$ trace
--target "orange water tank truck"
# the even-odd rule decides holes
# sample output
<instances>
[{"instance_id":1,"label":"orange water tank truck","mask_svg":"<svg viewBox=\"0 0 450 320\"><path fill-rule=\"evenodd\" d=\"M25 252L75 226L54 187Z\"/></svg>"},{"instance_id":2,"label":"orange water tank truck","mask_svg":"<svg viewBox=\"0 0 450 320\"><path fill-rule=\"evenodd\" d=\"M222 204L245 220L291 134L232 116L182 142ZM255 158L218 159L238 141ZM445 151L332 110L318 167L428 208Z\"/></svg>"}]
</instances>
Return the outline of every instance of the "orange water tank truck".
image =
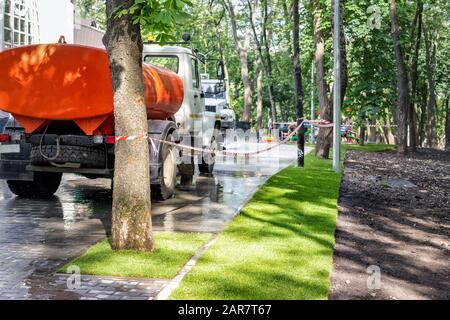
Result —
<instances>
[{"instance_id":1,"label":"orange water tank truck","mask_svg":"<svg viewBox=\"0 0 450 320\"><path fill-rule=\"evenodd\" d=\"M114 153L116 141L114 130L113 90L107 54L105 50L82 46L58 43L26 46L0 52L0 109L13 114L0 137L0 179L4 179L13 193L22 197L50 197L58 190L63 173L74 173L91 178L112 178L114 170ZM199 58L195 50L178 46L145 45L143 55L143 76L149 132L150 164L152 195L165 200L173 195L179 171L184 175L193 175L195 162L192 157L199 156L198 166L201 173L212 173L215 157L206 161L197 151L193 152L161 142L165 140L206 148L215 146L214 128L220 128L220 114L205 111L204 95L201 91L198 68ZM223 75L223 65L219 64L218 74Z\"/></svg>"},{"instance_id":2,"label":"orange water tank truck","mask_svg":"<svg viewBox=\"0 0 450 320\"><path fill-rule=\"evenodd\" d=\"M7 50L0 53L0 109L11 114L22 130L18 133L16 126L7 133L0 136L5 145L0 146L0 153L4 153L0 162L0 178L7 179L10 190L17 195L25 197L52 196L57 190L64 172L78 173L90 178L113 176L114 158L114 120L113 93L107 51L95 48L58 43L26 46ZM182 80L174 71L143 63L143 76L147 114L147 118L152 120L149 124L156 138L163 139L171 138L176 129L173 119L176 112L181 108L184 97L184 85ZM173 193L177 170L175 160L169 151L172 147L160 143L151 149L153 194L159 198L167 198ZM9 143L15 137L17 143ZM165 174L171 178L164 179Z\"/></svg>"},{"instance_id":3,"label":"orange water tank truck","mask_svg":"<svg viewBox=\"0 0 450 320\"><path fill-rule=\"evenodd\" d=\"M113 134L113 98L112 83L110 74L108 57L105 50L83 46L62 44L49 44L47 45L34 45L10 49L0 53L0 109L7 112L11 113L24 128L26 133L32 133L47 125L52 121L73 121L86 135L99 134ZM172 71L143 63L143 75L148 119L158 119L163 120L172 118L182 105L184 93L183 83L180 77Z\"/></svg>"}]
</instances>

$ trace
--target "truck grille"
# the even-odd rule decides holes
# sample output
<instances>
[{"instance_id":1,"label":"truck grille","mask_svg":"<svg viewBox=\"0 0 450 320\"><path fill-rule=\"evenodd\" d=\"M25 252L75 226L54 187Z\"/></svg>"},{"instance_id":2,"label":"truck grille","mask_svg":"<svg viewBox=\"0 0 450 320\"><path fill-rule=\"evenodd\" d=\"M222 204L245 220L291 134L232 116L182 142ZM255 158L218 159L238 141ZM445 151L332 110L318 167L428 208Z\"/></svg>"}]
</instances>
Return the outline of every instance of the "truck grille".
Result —
<instances>
[{"instance_id":1,"label":"truck grille","mask_svg":"<svg viewBox=\"0 0 450 320\"><path fill-rule=\"evenodd\" d=\"M205 107L205 111L210 112L216 112L216 106L210 105L206 105Z\"/></svg>"}]
</instances>

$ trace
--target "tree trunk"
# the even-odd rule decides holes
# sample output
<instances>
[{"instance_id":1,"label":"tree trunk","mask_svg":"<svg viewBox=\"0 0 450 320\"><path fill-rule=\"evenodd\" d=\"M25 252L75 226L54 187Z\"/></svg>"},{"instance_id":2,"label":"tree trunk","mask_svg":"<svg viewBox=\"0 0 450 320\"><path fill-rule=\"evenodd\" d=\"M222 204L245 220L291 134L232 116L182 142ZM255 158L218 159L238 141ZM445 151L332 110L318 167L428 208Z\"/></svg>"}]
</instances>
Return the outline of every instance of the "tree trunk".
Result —
<instances>
[{"instance_id":1,"label":"tree trunk","mask_svg":"<svg viewBox=\"0 0 450 320\"><path fill-rule=\"evenodd\" d=\"M436 124L436 103L435 84L434 73L436 61L436 44L431 42L434 40L428 35L428 31L424 26L423 30L424 36L426 59L425 58L427 72L428 92L427 119L426 131L427 145L428 148L433 148L437 147Z\"/></svg>"},{"instance_id":2,"label":"tree trunk","mask_svg":"<svg viewBox=\"0 0 450 320\"><path fill-rule=\"evenodd\" d=\"M445 134L445 149L449 151L450 151L450 110L449 103L449 99L447 96L445 104L446 106L446 115Z\"/></svg>"},{"instance_id":3,"label":"tree trunk","mask_svg":"<svg viewBox=\"0 0 450 320\"><path fill-rule=\"evenodd\" d=\"M315 50L316 76L318 95L321 120L333 121L332 103L329 96L329 88L325 78L325 59L324 55L325 49L325 42L321 30L321 19L319 10L317 0L311 0L311 4L313 9L313 19L314 21L313 26ZM333 128L320 128L316 148L316 156L320 158L329 158L329 154L331 146Z\"/></svg>"},{"instance_id":4,"label":"tree trunk","mask_svg":"<svg viewBox=\"0 0 450 320\"><path fill-rule=\"evenodd\" d=\"M268 89L269 99L271 107L271 113L273 121L276 122L277 120L276 101L275 103L274 92L273 76L272 67L272 59L271 59L269 43L267 35L267 29L269 17L268 10L268 0L263 0L263 23L262 28L263 28L262 32L263 36L265 53L265 57L266 63L264 64L265 68L265 71L268 83ZM263 61L264 63L264 58Z\"/></svg>"},{"instance_id":5,"label":"tree trunk","mask_svg":"<svg viewBox=\"0 0 450 320\"><path fill-rule=\"evenodd\" d=\"M376 125L376 117L370 119L369 124L370 124L368 138L368 143L371 144L376 144L377 140L377 136L376 134L377 130Z\"/></svg>"},{"instance_id":6,"label":"tree trunk","mask_svg":"<svg viewBox=\"0 0 450 320\"><path fill-rule=\"evenodd\" d=\"M297 125L300 125L302 122L304 117L303 104L303 97L302 82L300 54L300 33L299 26L300 28L299 5L299 0L293 0L293 66L294 72L293 72L295 95L297 121ZM298 138L297 142L298 152L297 163L299 167L304 167L304 146L305 142L304 131L304 124L298 132Z\"/></svg>"},{"instance_id":7,"label":"tree trunk","mask_svg":"<svg viewBox=\"0 0 450 320\"><path fill-rule=\"evenodd\" d=\"M287 52L290 54L292 53L292 45L290 40L291 38L291 31L290 33L291 27L290 25L292 22L291 8L288 8L288 2L290 2L290 0L281 0L281 4L283 11L285 23L286 27L285 28L284 36L288 44Z\"/></svg>"},{"instance_id":8,"label":"tree trunk","mask_svg":"<svg viewBox=\"0 0 450 320\"><path fill-rule=\"evenodd\" d=\"M262 128L263 124L262 119L263 121L263 92L262 94L263 88L263 69L262 64L261 57L258 57L257 64L257 106L256 127L258 139L260 136L260 131Z\"/></svg>"},{"instance_id":9,"label":"tree trunk","mask_svg":"<svg viewBox=\"0 0 450 320\"><path fill-rule=\"evenodd\" d=\"M139 135L147 135L148 131L146 108L144 101L144 88L142 76L142 53L143 49L140 26L132 23L134 17L141 12L116 17L114 13L120 6L127 8L133 4L135 0L107 0L106 5L108 20L107 31L104 37L104 43L109 55L110 66L114 95L114 110L116 135L124 136ZM121 141L116 144L115 151L115 163L112 220L112 249L117 250L129 249L141 251L152 251L154 246L152 232L149 157L149 144L145 138L131 141Z\"/></svg>"},{"instance_id":10,"label":"tree trunk","mask_svg":"<svg viewBox=\"0 0 450 320\"><path fill-rule=\"evenodd\" d=\"M359 145L363 146L365 145L366 133L366 128L365 124L363 124L360 129L360 138Z\"/></svg>"},{"instance_id":11,"label":"tree trunk","mask_svg":"<svg viewBox=\"0 0 450 320\"><path fill-rule=\"evenodd\" d=\"M226 99L227 103L231 105L231 101L230 90L231 92L230 83L229 70L228 65L228 61L223 49L221 38L220 31L216 29L217 35L218 44L219 54L224 65L225 80L226 88Z\"/></svg>"},{"instance_id":12,"label":"tree trunk","mask_svg":"<svg viewBox=\"0 0 450 320\"><path fill-rule=\"evenodd\" d=\"M394 47L397 73L397 108L396 112L397 128L397 153L404 156L407 152L407 113L409 105L408 90L409 92L408 83L408 78L401 45L398 24L396 0L389 0L389 11L391 22L391 33Z\"/></svg>"},{"instance_id":13,"label":"tree trunk","mask_svg":"<svg viewBox=\"0 0 450 320\"><path fill-rule=\"evenodd\" d=\"M240 121L247 122L251 122L252 97L252 90L250 78L249 74L248 61L248 50L250 43L250 36L251 28L247 28L243 39L239 39L237 28L237 22L235 13L234 6L231 0L223 0L222 2L227 11L229 12L234 40L236 44L237 49L239 56L240 65L242 82L244 87L244 104L242 116Z\"/></svg>"},{"instance_id":14,"label":"tree trunk","mask_svg":"<svg viewBox=\"0 0 450 320\"><path fill-rule=\"evenodd\" d=\"M424 87L422 90L421 101L421 112L419 128L420 138L419 145L423 147L424 143L426 135L426 122L427 106L427 102L428 98L427 91Z\"/></svg>"},{"instance_id":15,"label":"tree trunk","mask_svg":"<svg viewBox=\"0 0 450 320\"><path fill-rule=\"evenodd\" d=\"M345 23L344 18L345 14L344 5L344 0L340 0L340 26L339 30L340 36L340 44L341 66L341 107L345 99L345 96L348 85L348 66L347 57L346 42L346 38L344 30L344 25ZM334 20L334 1L332 1L332 21ZM332 22L331 24L333 35L334 33L334 23ZM335 94L332 93L331 97Z\"/></svg>"},{"instance_id":16,"label":"tree trunk","mask_svg":"<svg viewBox=\"0 0 450 320\"><path fill-rule=\"evenodd\" d=\"M241 68L241 75L244 88L244 107L242 116L241 121L246 122L251 122L252 95L252 91L250 78L249 74L248 63L248 40L245 40L246 45L241 49L239 51L239 56ZM246 38L248 37L246 34Z\"/></svg>"},{"instance_id":17,"label":"tree trunk","mask_svg":"<svg viewBox=\"0 0 450 320\"><path fill-rule=\"evenodd\" d=\"M265 53L264 57L263 55L261 42L258 37L255 25L255 15L257 11L256 9L258 6L258 0L249 0L247 1L251 16L250 21L258 54L261 60L265 75L267 79L268 85L268 91L269 99L271 107L271 115L273 122L277 122L277 118L276 105L274 95L274 89L272 73L272 61L270 56L270 52L269 45L267 38L267 25L268 15L267 6L267 0L263 1L264 5L263 9L264 13L262 29L262 34L264 45Z\"/></svg>"},{"instance_id":18,"label":"tree trunk","mask_svg":"<svg viewBox=\"0 0 450 320\"><path fill-rule=\"evenodd\" d=\"M411 35L411 42L413 42L414 33L417 25L417 33L415 43L415 48L413 56L412 54L411 73L410 77L411 81L411 100L409 106L408 112L408 116L410 140L410 147L412 152L416 152L417 142L417 115L415 109L415 104L417 87L418 73L418 62L421 39L422 29L423 2L420 0L418 2L416 14Z\"/></svg>"},{"instance_id":19,"label":"tree trunk","mask_svg":"<svg viewBox=\"0 0 450 320\"><path fill-rule=\"evenodd\" d=\"M386 143L389 144L395 144L395 139L392 133L390 117L388 108L386 108L385 111L384 122L383 131L386 137Z\"/></svg>"}]
</instances>

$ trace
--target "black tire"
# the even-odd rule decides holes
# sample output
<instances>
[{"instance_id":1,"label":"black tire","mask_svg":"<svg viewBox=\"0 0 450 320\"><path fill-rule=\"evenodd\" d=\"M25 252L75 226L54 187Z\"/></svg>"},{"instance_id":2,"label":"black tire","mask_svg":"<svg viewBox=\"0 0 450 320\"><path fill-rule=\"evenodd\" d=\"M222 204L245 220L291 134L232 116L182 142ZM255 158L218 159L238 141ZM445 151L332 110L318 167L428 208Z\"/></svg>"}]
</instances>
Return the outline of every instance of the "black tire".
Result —
<instances>
[{"instance_id":1,"label":"black tire","mask_svg":"<svg viewBox=\"0 0 450 320\"><path fill-rule=\"evenodd\" d=\"M220 132L217 130L214 131L216 132L214 135L212 139L210 147L206 149L201 158L201 161L198 166L199 168L200 173L204 175L212 175L213 173L216 160L216 156L215 152L218 150L219 144L218 146Z\"/></svg>"},{"instance_id":2,"label":"black tire","mask_svg":"<svg viewBox=\"0 0 450 320\"><path fill-rule=\"evenodd\" d=\"M91 168L100 167L105 167L106 161L105 150L99 148L75 146L60 145L58 157L54 160L49 160L42 156L39 145L32 147L30 159L33 165L47 165L51 162L59 164L70 163L74 163L79 164L83 167ZM57 145L42 145L42 153L49 158L54 157L57 153Z\"/></svg>"},{"instance_id":3,"label":"black tire","mask_svg":"<svg viewBox=\"0 0 450 320\"><path fill-rule=\"evenodd\" d=\"M187 176L194 176L195 172L195 165L193 162L193 158L191 164L187 164L183 163L179 165L178 166L178 171L180 175Z\"/></svg>"},{"instance_id":4,"label":"black tire","mask_svg":"<svg viewBox=\"0 0 450 320\"><path fill-rule=\"evenodd\" d=\"M51 197L55 194L59 187L61 182L62 173L34 172L34 181L7 181L8 186L12 193L20 197L25 198L47 198Z\"/></svg>"},{"instance_id":5,"label":"black tire","mask_svg":"<svg viewBox=\"0 0 450 320\"><path fill-rule=\"evenodd\" d=\"M156 200L166 200L171 197L172 197L175 191L177 175L177 167L174 149L171 145L166 144L162 144L159 154L159 161L161 165L159 175L159 183L151 186L152 198ZM172 135L168 134L166 138L167 141L172 141Z\"/></svg>"}]
</instances>

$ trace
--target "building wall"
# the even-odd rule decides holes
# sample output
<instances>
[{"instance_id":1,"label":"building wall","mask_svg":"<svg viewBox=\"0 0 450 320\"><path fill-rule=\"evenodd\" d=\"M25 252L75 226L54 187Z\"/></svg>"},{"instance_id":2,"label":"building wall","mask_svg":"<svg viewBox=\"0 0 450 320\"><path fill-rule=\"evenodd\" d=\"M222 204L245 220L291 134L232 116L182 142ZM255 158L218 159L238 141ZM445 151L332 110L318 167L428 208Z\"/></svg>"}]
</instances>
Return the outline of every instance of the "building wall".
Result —
<instances>
[{"instance_id":1,"label":"building wall","mask_svg":"<svg viewBox=\"0 0 450 320\"><path fill-rule=\"evenodd\" d=\"M58 41L62 34L68 43L74 43L74 7L73 0L0 0L0 50L11 47L40 43L54 43Z\"/></svg>"},{"instance_id":2,"label":"building wall","mask_svg":"<svg viewBox=\"0 0 450 320\"><path fill-rule=\"evenodd\" d=\"M76 44L94 47L100 48L104 49L105 48L102 41L104 34L101 30L91 26L91 21L86 19L81 19L76 19L75 25L74 36L74 43Z\"/></svg>"},{"instance_id":3,"label":"building wall","mask_svg":"<svg viewBox=\"0 0 450 320\"><path fill-rule=\"evenodd\" d=\"M74 6L71 0L37 0L38 6L40 37L40 43L53 43L58 41L62 34L65 38L67 43L74 43Z\"/></svg>"},{"instance_id":4,"label":"building wall","mask_svg":"<svg viewBox=\"0 0 450 320\"><path fill-rule=\"evenodd\" d=\"M38 16L36 0L0 0L0 49L23 45L31 44L38 39Z\"/></svg>"}]
</instances>

